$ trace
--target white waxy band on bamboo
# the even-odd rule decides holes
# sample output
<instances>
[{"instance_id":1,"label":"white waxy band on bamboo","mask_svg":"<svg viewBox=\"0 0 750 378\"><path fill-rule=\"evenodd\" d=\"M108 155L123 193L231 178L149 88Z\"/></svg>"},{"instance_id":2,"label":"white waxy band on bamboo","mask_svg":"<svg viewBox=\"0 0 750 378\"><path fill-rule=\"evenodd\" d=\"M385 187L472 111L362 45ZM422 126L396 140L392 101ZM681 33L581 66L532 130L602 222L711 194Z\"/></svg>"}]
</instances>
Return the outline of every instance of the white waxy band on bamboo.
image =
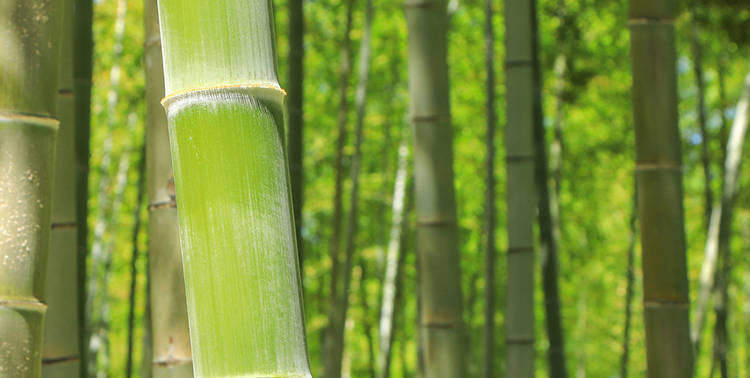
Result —
<instances>
[{"instance_id":1,"label":"white waxy band on bamboo","mask_svg":"<svg viewBox=\"0 0 750 378\"><path fill-rule=\"evenodd\" d=\"M263 84L241 84L239 85L226 85L207 87L202 87L179 91L166 95L161 101L162 106L166 108L178 98L188 95L206 92L216 92L217 90L226 89L237 91L259 89L264 89L273 90L279 92L284 96L286 96L287 92L279 86Z\"/></svg>"},{"instance_id":2,"label":"white waxy band on bamboo","mask_svg":"<svg viewBox=\"0 0 750 378\"><path fill-rule=\"evenodd\" d=\"M19 113L4 113L0 112L0 123L5 122L22 122L36 124L42 126L46 126L55 128L59 128L59 120L53 117L47 116L36 115Z\"/></svg>"},{"instance_id":3,"label":"white waxy band on bamboo","mask_svg":"<svg viewBox=\"0 0 750 378\"><path fill-rule=\"evenodd\" d=\"M39 301L35 300L17 300L0 300L0 308L4 307L9 308L28 311L41 313L45 313L47 309L47 305Z\"/></svg>"}]
</instances>

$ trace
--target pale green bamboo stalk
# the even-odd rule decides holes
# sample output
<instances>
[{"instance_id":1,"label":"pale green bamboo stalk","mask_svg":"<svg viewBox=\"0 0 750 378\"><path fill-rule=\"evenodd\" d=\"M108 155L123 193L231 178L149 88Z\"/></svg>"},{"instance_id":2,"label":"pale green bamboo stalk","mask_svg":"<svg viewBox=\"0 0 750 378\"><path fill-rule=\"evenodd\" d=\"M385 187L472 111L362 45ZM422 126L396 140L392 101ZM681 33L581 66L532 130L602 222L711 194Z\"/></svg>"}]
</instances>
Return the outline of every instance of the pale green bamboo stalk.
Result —
<instances>
[{"instance_id":1,"label":"pale green bamboo stalk","mask_svg":"<svg viewBox=\"0 0 750 378\"><path fill-rule=\"evenodd\" d=\"M730 298L728 292L728 286L731 279L731 247L733 212L734 205L739 189L739 177L742 160L742 152L747 133L750 103L750 72L745 77L742 96L738 102L727 145L726 159L724 165L724 170L719 227L718 243L719 255L722 262L722 267L717 273L717 296L715 308L716 317L714 351L714 361L718 360L722 377L726 377L728 373L727 353L730 344L726 325Z\"/></svg>"},{"instance_id":2,"label":"pale green bamboo stalk","mask_svg":"<svg viewBox=\"0 0 750 378\"><path fill-rule=\"evenodd\" d=\"M51 219L51 202L56 136L59 123L56 116L62 12L65 2L52 0L19 0L0 2L0 112L0 206L0 331L0 375L8 377L39 377L41 372L43 321L47 305L43 304Z\"/></svg>"},{"instance_id":3,"label":"pale green bamboo stalk","mask_svg":"<svg viewBox=\"0 0 750 378\"><path fill-rule=\"evenodd\" d=\"M508 231L507 272L505 321L507 360L506 376L511 377L533 377L535 373L534 291L534 234L533 230L537 201L535 186L535 152L533 136L534 123L540 121L535 108L536 94L535 56L536 40L534 25L536 21L534 0L509 0L505 2L506 46L506 121L505 136L507 179L507 217Z\"/></svg>"},{"instance_id":4,"label":"pale green bamboo stalk","mask_svg":"<svg viewBox=\"0 0 750 378\"><path fill-rule=\"evenodd\" d=\"M58 96L58 111L60 120L55 161L55 181L53 187L50 244L47 273L46 292L46 303L48 307L44 327L44 341L42 361L42 375L46 377L76 377L80 375L79 315L77 243L77 192L75 151L76 145L75 93L73 75L73 49L74 5L72 1L68 1L62 10L63 18L62 46Z\"/></svg>"},{"instance_id":5,"label":"pale green bamboo stalk","mask_svg":"<svg viewBox=\"0 0 750 378\"><path fill-rule=\"evenodd\" d=\"M156 0L146 0L144 7L145 34L144 53L144 60L146 72L146 151L148 194L149 228L150 290L152 333L152 369L154 377L192 377L192 360L183 270L179 237L177 207L166 113L159 103L165 94L161 47Z\"/></svg>"},{"instance_id":6,"label":"pale green bamboo stalk","mask_svg":"<svg viewBox=\"0 0 750 378\"><path fill-rule=\"evenodd\" d=\"M415 191L417 215L417 242L419 278L419 295L422 307L419 317L420 335L424 351L425 377L463 377L466 373L466 339L463 315L463 297L461 288L460 259L453 168L453 145L450 112L447 53L447 38L448 20L445 0L405 0L405 11L408 33L408 59L411 121L413 126Z\"/></svg>"},{"instance_id":7,"label":"pale green bamboo stalk","mask_svg":"<svg viewBox=\"0 0 750 378\"><path fill-rule=\"evenodd\" d=\"M167 97L163 101L168 117L179 219L195 376L296 377L310 377L286 153L282 104L285 93L278 85L272 6L270 0L227 0L219 7L214 0L158 0Z\"/></svg>"},{"instance_id":8,"label":"pale green bamboo stalk","mask_svg":"<svg viewBox=\"0 0 750 378\"><path fill-rule=\"evenodd\" d=\"M689 331L689 297L683 212L682 168L681 143L678 127L675 37L674 26L675 2L671 0L630 0L629 22L630 26L633 85L632 91L636 157L636 176L642 248L644 304L648 374L650 378L669 377L691 377L693 372L693 355Z\"/></svg>"},{"instance_id":9,"label":"pale green bamboo stalk","mask_svg":"<svg viewBox=\"0 0 750 378\"><path fill-rule=\"evenodd\" d=\"M303 0L289 0L288 4L289 26L289 42L287 88L289 92L289 97L287 101L287 118L288 130L287 135L290 173L291 187L293 199L296 237L298 241L298 252L301 272L304 261L303 242L301 235L302 223L302 211L304 200L304 166L303 162L304 150L304 112L303 108L304 88L303 82L304 76L304 23Z\"/></svg>"}]
</instances>

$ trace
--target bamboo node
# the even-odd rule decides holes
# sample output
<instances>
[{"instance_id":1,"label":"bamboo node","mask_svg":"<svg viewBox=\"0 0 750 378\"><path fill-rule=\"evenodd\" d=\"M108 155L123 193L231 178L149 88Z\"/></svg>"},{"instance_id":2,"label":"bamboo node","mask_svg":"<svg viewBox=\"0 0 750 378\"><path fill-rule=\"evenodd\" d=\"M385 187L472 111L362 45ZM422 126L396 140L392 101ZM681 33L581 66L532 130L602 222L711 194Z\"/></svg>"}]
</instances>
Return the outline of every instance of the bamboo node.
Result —
<instances>
[{"instance_id":1,"label":"bamboo node","mask_svg":"<svg viewBox=\"0 0 750 378\"><path fill-rule=\"evenodd\" d=\"M636 18L631 18L627 21L630 26L637 25L665 25L670 26L674 25L674 18L664 18L656 17L652 18L644 17L640 17Z\"/></svg>"},{"instance_id":2,"label":"bamboo node","mask_svg":"<svg viewBox=\"0 0 750 378\"><path fill-rule=\"evenodd\" d=\"M433 115L418 115L412 116L412 123L425 122L451 122L451 114L435 114Z\"/></svg>"},{"instance_id":3,"label":"bamboo node","mask_svg":"<svg viewBox=\"0 0 750 378\"><path fill-rule=\"evenodd\" d=\"M192 88L171 93L164 97L161 101L162 106L166 108L172 103L182 97L194 94L209 92L216 92L222 90L233 90L238 92L256 89L265 89L280 92L284 97L288 93L278 85L264 84L234 84L232 85L220 85L216 86Z\"/></svg>"},{"instance_id":4,"label":"bamboo node","mask_svg":"<svg viewBox=\"0 0 750 378\"><path fill-rule=\"evenodd\" d=\"M56 223L52 223L51 225L51 229L53 230L58 229L72 229L77 228L77 223L75 222L60 222Z\"/></svg>"},{"instance_id":5,"label":"bamboo node","mask_svg":"<svg viewBox=\"0 0 750 378\"><path fill-rule=\"evenodd\" d=\"M535 342L535 338L531 337L506 337L506 344L527 344L525 345L534 344Z\"/></svg>"},{"instance_id":6,"label":"bamboo node","mask_svg":"<svg viewBox=\"0 0 750 378\"><path fill-rule=\"evenodd\" d=\"M0 122L22 122L34 124L42 126L57 128L59 127L59 120L55 117L50 116L46 115L34 114L19 113L11 112L6 113L4 112L0 112Z\"/></svg>"},{"instance_id":7,"label":"bamboo node","mask_svg":"<svg viewBox=\"0 0 750 378\"><path fill-rule=\"evenodd\" d=\"M668 301L648 300L644 300L643 303L644 307L653 308L663 308L684 309L689 309L690 305L688 301Z\"/></svg>"},{"instance_id":8,"label":"bamboo node","mask_svg":"<svg viewBox=\"0 0 750 378\"><path fill-rule=\"evenodd\" d=\"M37 300L0 300L0 307L5 307L19 310L35 312L42 313L46 313L47 305Z\"/></svg>"},{"instance_id":9,"label":"bamboo node","mask_svg":"<svg viewBox=\"0 0 750 378\"><path fill-rule=\"evenodd\" d=\"M647 162L643 163L636 163L636 171L665 170L682 171L682 165L678 163L664 162Z\"/></svg>"},{"instance_id":10,"label":"bamboo node","mask_svg":"<svg viewBox=\"0 0 750 378\"><path fill-rule=\"evenodd\" d=\"M46 358L42 360L42 364L45 365L50 365L66 363L71 362L75 362L80 361L80 357L76 355L72 356L68 356L55 358Z\"/></svg>"},{"instance_id":11,"label":"bamboo node","mask_svg":"<svg viewBox=\"0 0 750 378\"><path fill-rule=\"evenodd\" d=\"M504 66L507 70L508 68L521 67L532 66L534 62L532 59L516 59L512 60L507 60L504 62Z\"/></svg>"}]
</instances>

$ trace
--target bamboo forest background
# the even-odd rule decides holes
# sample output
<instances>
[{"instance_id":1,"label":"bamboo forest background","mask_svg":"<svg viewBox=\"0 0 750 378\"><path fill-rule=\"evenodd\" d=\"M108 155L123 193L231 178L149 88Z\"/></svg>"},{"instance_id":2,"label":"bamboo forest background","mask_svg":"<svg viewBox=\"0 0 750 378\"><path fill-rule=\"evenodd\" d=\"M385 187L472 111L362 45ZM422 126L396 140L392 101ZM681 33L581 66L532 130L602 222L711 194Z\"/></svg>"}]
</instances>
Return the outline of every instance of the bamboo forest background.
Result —
<instances>
[{"instance_id":1,"label":"bamboo forest background","mask_svg":"<svg viewBox=\"0 0 750 378\"><path fill-rule=\"evenodd\" d=\"M538 7L544 119L549 143L551 181L559 195L560 222L559 265L560 294L568 370L571 376L611 377L620 375L625 347L629 376L644 376L646 367L638 231L631 226L634 208L634 141L631 106L630 49L626 1L582 0L539 0ZM124 376L130 355L135 376L149 366L146 349L147 227L141 225L137 241L135 293L130 291L136 206L142 206L141 221L148 222L145 202L137 204L145 118L143 2L138 0L98 0L94 10L94 60L89 201L89 246L103 250L102 257L91 256L89 266L93 304L93 332L97 337L97 370L114 377ZM331 257L334 217L339 216L343 246L352 182L348 177L355 149L357 70L365 23L365 0L304 0L305 23L304 60L304 207L302 213L302 272L309 348L313 374L321 377L329 306ZM363 134L355 249L342 366L347 377L370 377L377 363L380 295L391 228L391 208L402 140L410 140L406 29L402 0L376 0L373 5L372 38ZM724 150L750 61L750 9L742 1L724 0L706 3L681 1L676 23L677 39L680 128L683 146L685 211L690 289L694 314L708 225L706 202L707 187L713 194L712 207L721 196ZM484 7L480 0L450 0L448 37L455 176L465 317L469 340L466 352L470 376L480 375L482 357L485 249L485 124ZM744 165L740 174L732 234L729 277L728 359L730 376L750 377L750 192L750 166ZM409 179L401 245L403 257L397 299L391 370L394 377L415 377L418 361L415 231L416 221ZM495 371L504 372L504 317L506 261L503 252L507 247L503 134L505 114L503 1L492 1L494 13L497 129L496 198L497 293ZM547 347L540 273L536 275L536 365L541 377L547 375ZM281 86L287 89L288 15L285 0L277 0L275 12ZM708 376L711 366L715 314L709 312L696 365L696 376ZM343 170L342 215L334 212L338 119L344 119L347 132L340 166ZM703 137L699 123L695 38L699 40L706 113L706 133ZM626 323L629 273L628 255L635 248L635 263L631 318L628 339ZM701 149L705 138L710 176L707 186ZM135 296L135 320L131 331L128 320L131 296ZM352 11L349 48L345 48L348 6ZM349 107L340 106L342 84ZM343 70L353 72L342 83ZM127 349L132 330L132 353Z\"/></svg>"}]
</instances>

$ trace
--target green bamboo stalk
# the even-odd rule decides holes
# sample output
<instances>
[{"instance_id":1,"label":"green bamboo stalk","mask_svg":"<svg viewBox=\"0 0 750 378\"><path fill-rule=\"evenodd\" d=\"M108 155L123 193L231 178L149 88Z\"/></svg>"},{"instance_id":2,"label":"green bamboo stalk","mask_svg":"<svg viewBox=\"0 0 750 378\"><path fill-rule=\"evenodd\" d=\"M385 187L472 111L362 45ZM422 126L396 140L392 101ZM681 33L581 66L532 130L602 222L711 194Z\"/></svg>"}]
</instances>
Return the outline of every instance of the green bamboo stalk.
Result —
<instances>
[{"instance_id":1,"label":"green bamboo stalk","mask_svg":"<svg viewBox=\"0 0 750 378\"><path fill-rule=\"evenodd\" d=\"M324 377L329 378L335 378L340 377L343 351L343 340L337 336L344 333L343 326L345 319L341 319L342 313L341 297L345 294L340 290L341 260L340 246L343 214L343 184L345 179L343 166L344 148L346 144L349 101L347 92L352 60L351 47L351 34L354 4L354 0L347 0L346 5L346 18L344 34L341 46L341 65L339 77L339 103L337 119L338 129L335 163L335 173L334 206L331 245L331 263L328 305L328 326L326 330L324 345Z\"/></svg>"},{"instance_id":2,"label":"green bamboo stalk","mask_svg":"<svg viewBox=\"0 0 750 378\"><path fill-rule=\"evenodd\" d=\"M168 116L185 276L191 342L196 376L297 377L310 377L288 172L282 108L284 92L278 85L272 3L268 0L227 0L219 7L213 0L158 0L167 98L163 100Z\"/></svg>"},{"instance_id":3,"label":"green bamboo stalk","mask_svg":"<svg viewBox=\"0 0 750 378\"><path fill-rule=\"evenodd\" d=\"M739 190L739 176L742 159L742 152L747 133L750 103L750 72L745 76L743 92L737 105L727 145L726 159L724 165L724 175L723 179L718 241L719 257L722 261L722 267L717 272L717 285L718 292L715 308L716 317L714 349L714 361L718 361L722 377L726 377L728 373L727 353L729 342L726 322L729 303L728 285L731 277L731 244L733 213L734 204Z\"/></svg>"},{"instance_id":4,"label":"green bamboo stalk","mask_svg":"<svg viewBox=\"0 0 750 378\"><path fill-rule=\"evenodd\" d=\"M11 377L39 377L41 372L43 321L46 308L44 295L51 220L51 207L55 144L59 122L56 117L62 14L65 2L52 0L19 0L0 3L0 113L0 220L0 319L0 375Z\"/></svg>"},{"instance_id":5,"label":"green bamboo stalk","mask_svg":"<svg viewBox=\"0 0 750 378\"><path fill-rule=\"evenodd\" d=\"M138 175L136 186L137 191L135 209L133 210L134 224L131 235L132 249L130 265L130 285L128 298L129 304L128 308L127 339L127 351L126 370L125 377L129 378L132 376L134 361L133 355L135 323L135 311L136 285L138 273L137 264L139 253L138 239L141 229L141 212L144 196L146 157L145 155L146 149L145 144L142 144L139 156Z\"/></svg>"},{"instance_id":6,"label":"green bamboo stalk","mask_svg":"<svg viewBox=\"0 0 750 378\"><path fill-rule=\"evenodd\" d=\"M637 211L638 207L637 200L637 195L634 195L629 223L630 237L627 253L627 271L626 275L627 279L625 301L625 321L623 335L623 352L621 357L620 378L628 378L628 369L630 354L630 340L632 313L632 302L634 294L635 278L635 257L637 216Z\"/></svg>"},{"instance_id":7,"label":"green bamboo stalk","mask_svg":"<svg viewBox=\"0 0 750 378\"><path fill-rule=\"evenodd\" d=\"M641 234L647 362L649 377L691 377L693 372L693 354L689 332L689 297L683 212L682 162L677 110L677 86L675 68L674 0L630 0L629 20L631 36L631 56L633 80L632 90L636 157L636 176Z\"/></svg>"},{"instance_id":8,"label":"green bamboo stalk","mask_svg":"<svg viewBox=\"0 0 750 378\"><path fill-rule=\"evenodd\" d=\"M159 103L165 94L161 47L156 0L147 0L144 5L145 38L144 47L144 60L146 72L146 104L147 108L146 131L146 149L149 225L150 300L152 327L152 369L154 377L192 377L192 360L185 289L179 235L177 207L166 113Z\"/></svg>"},{"instance_id":9,"label":"green bamboo stalk","mask_svg":"<svg viewBox=\"0 0 750 378\"><path fill-rule=\"evenodd\" d=\"M75 52L73 59L73 69L76 105L75 115L76 125L76 207L78 261L77 265L78 273L77 283L78 287L79 308L78 320L80 356L81 377L86 377L88 352L85 307L87 270L86 261L88 253L88 181L89 175L91 96L92 61L93 39L92 23L93 19L93 2L89 0L75 0L74 13L74 29L73 48Z\"/></svg>"},{"instance_id":10,"label":"green bamboo stalk","mask_svg":"<svg viewBox=\"0 0 750 378\"><path fill-rule=\"evenodd\" d=\"M497 255L495 238L496 220L496 207L495 202L496 190L495 167L495 133L497 125L495 80L494 59L494 49L495 39L493 21L494 12L492 0L484 0L485 23L484 28L485 47L486 93L486 134L485 138L486 150L485 228L486 246L484 270L485 274L484 303L484 335L482 349L483 353L482 368L482 376L486 378L495 377L495 319L496 307L495 303L496 293L496 271Z\"/></svg>"},{"instance_id":11,"label":"green bamboo stalk","mask_svg":"<svg viewBox=\"0 0 750 378\"><path fill-rule=\"evenodd\" d=\"M76 142L75 96L73 74L73 47L74 5L72 1L68 1L62 10L63 18L62 46L58 96L58 111L60 120L55 161L55 181L53 187L50 244L47 273L46 296L47 311L44 326L44 340L42 362L42 375L48 377L75 377L80 375L79 314L78 280L76 164L75 158Z\"/></svg>"},{"instance_id":12,"label":"green bamboo stalk","mask_svg":"<svg viewBox=\"0 0 750 378\"><path fill-rule=\"evenodd\" d=\"M510 377L534 377L534 346L535 339L534 326L534 237L533 228L537 198L535 194L534 129L538 114L535 109L537 92L536 69L535 0L507 0L506 5L506 97L507 101L505 137L507 176L507 204L508 236L506 302L506 337L507 359L506 375Z\"/></svg>"},{"instance_id":13,"label":"green bamboo stalk","mask_svg":"<svg viewBox=\"0 0 750 378\"><path fill-rule=\"evenodd\" d=\"M415 193L417 214L417 240L419 280L419 295L422 307L419 317L420 335L424 350L424 371L426 377L461 377L466 375L465 330L463 315L463 301L461 287L459 246L453 168L453 146L450 111L447 56L447 35L448 23L445 0L405 0L405 11L408 33L409 86L411 97L410 111L413 128Z\"/></svg>"},{"instance_id":14,"label":"green bamboo stalk","mask_svg":"<svg viewBox=\"0 0 750 378\"><path fill-rule=\"evenodd\" d=\"M401 248L401 234L404 228L404 217L409 149L407 143L407 133L404 132L399 148L398 166L394 183L390 235L385 260L385 269L382 287L382 300L379 324L379 337L380 353L378 357L378 370L381 378L390 378L391 355L393 344L396 313L396 304L398 285L399 269L402 265Z\"/></svg>"},{"instance_id":15,"label":"green bamboo stalk","mask_svg":"<svg viewBox=\"0 0 750 378\"><path fill-rule=\"evenodd\" d=\"M303 261L303 240L301 235L302 225L302 210L304 202L304 166L303 162L304 150L304 111L303 107L304 89L303 81L304 77L304 49L303 45L305 28L304 23L303 0L288 0L289 26L289 42L287 88L289 92L287 103L287 124L288 128L287 137L289 159L290 179L293 201L296 237L298 241L298 252L301 272Z\"/></svg>"},{"instance_id":16,"label":"green bamboo stalk","mask_svg":"<svg viewBox=\"0 0 750 378\"><path fill-rule=\"evenodd\" d=\"M562 129L564 116L562 95L565 87L565 73L566 69L565 40L560 36L561 51L558 55L555 68L557 111L555 118L555 138L550 145L550 152L555 155L552 162L548 158L547 151L548 147L546 131L543 122L541 91L541 76L539 64L537 39L538 27L534 13L534 35L535 47L533 51L535 78L535 119L534 126L536 182L539 201L538 206L538 213L541 265L545 313L545 326L549 341L549 346L547 351L549 376L553 378L564 378L568 376L560 300L559 279L559 205L558 198L561 176ZM561 21L560 28L565 28L565 0L559 0L558 11ZM552 166L553 189L550 189L550 162Z\"/></svg>"},{"instance_id":17,"label":"green bamboo stalk","mask_svg":"<svg viewBox=\"0 0 750 378\"><path fill-rule=\"evenodd\" d=\"M342 286L338 300L337 308L339 312L334 319L339 323L331 328L336 332L333 336L334 354L326 357L333 363L329 365L337 365L332 361L341 361L344 355L345 341L345 327L350 300L351 279L355 248L355 240L358 228L359 180L362 155L362 150L364 119L366 112L366 97L369 72L372 16L372 0L366 0L366 12L363 40L360 47L359 58L358 81L355 96L356 119L354 151L350 173L350 179L352 183L349 211L347 217L347 228L345 242L345 249Z\"/></svg>"}]
</instances>

